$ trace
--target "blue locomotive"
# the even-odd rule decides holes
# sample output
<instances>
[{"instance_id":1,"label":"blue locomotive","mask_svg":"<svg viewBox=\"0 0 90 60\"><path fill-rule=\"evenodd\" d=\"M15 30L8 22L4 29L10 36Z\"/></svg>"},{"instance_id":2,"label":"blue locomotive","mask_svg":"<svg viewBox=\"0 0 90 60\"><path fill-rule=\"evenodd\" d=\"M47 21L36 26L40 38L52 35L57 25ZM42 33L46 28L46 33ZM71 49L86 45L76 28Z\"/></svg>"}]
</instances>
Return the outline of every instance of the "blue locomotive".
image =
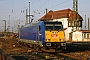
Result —
<instances>
[{"instance_id":1,"label":"blue locomotive","mask_svg":"<svg viewBox=\"0 0 90 60\"><path fill-rule=\"evenodd\" d=\"M31 47L37 47L35 46L45 47L47 49L55 49L60 48L65 49L66 46L65 41L64 29L63 28L62 22L48 22L40 21L35 24L32 24L32 26L29 25L24 27L20 28L19 37L19 42L23 44L27 45Z\"/></svg>"},{"instance_id":2,"label":"blue locomotive","mask_svg":"<svg viewBox=\"0 0 90 60\"><path fill-rule=\"evenodd\" d=\"M34 25L30 26L28 26L20 28L19 39L20 37L19 42L29 43L28 44L28 45L31 44L29 45L37 44L41 46L43 46L45 38L45 32L44 23L43 22L39 22Z\"/></svg>"}]
</instances>

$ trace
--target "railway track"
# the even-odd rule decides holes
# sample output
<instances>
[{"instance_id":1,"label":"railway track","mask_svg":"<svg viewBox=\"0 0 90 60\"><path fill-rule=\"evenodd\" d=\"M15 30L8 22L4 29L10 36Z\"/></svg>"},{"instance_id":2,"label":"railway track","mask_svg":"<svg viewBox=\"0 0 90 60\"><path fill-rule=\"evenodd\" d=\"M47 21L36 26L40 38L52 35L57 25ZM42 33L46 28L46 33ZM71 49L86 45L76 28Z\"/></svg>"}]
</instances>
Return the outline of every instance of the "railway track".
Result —
<instances>
[{"instance_id":1,"label":"railway track","mask_svg":"<svg viewBox=\"0 0 90 60\"><path fill-rule=\"evenodd\" d=\"M29 60L44 60L47 59L47 60L87 60L82 58L83 58L77 55L77 56L75 54L72 53L72 54L68 54L69 53L68 51L65 51L61 53L61 52L54 52L53 54L52 52L45 52L45 51L35 51L35 49L29 48L28 50L23 52L23 51L16 51L16 54L15 51L12 51L12 53L8 55L11 55L11 56L23 56ZM68 52L67 54L66 52ZM89 58L87 58L89 60ZM24 47L23 47L24 48ZM72 54L73 54L73 55Z\"/></svg>"},{"instance_id":2,"label":"railway track","mask_svg":"<svg viewBox=\"0 0 90 60\"><path fill-rule=\"evenodd\" d=\"M82 60L84 59L74 56L63 53L53 53L41 52L27 52L29 53L25 52L23 53L17 55L17 54L12 55L14 54L9 54L13 57L14 56L23 56L29 59L30 60L30 59L33 60L33 59L36 60L45 60L46 59L53 60L57 59L58 60Z\"/></svg>"},{"instance_id":3,"label":"railway track","mask_svg":"<svg viewBox=\"0 0 90 60\"><path fill-rule=\"evenodd\" d=\"M2 39L4 40L1 39L2 45L2 50L4 47L4 50L6 53L7 51L10 56L24 56L24 57L29 59L27 60L43 60L47 59L52 60L87 60L85 59L84 59L81 57L77 55L77 57L74 53L70 54L64 53L62 51L62 54L59 50L58 54L56 51L56 53L52 53L46 52L39 50L41 51L35 51L35 49L22 46L21 45L19 46L18 42L15 40L6 40ZM12 41L7 47L7 43L6 45L7 41L10 42L8 41ZM88 56L87 59L89 60ZM15 45L15 47L12 46ZM15 41L16 41L16 42L15 43ZM3 44L4 44L4 45L3 46ZM9 48L9 46L10 46L10 47ZM5 49L5 47L6 47L6 48ZM65 51L64 50L64 52L65 52ZM88 52L89 52L89 51L88 50ZM82 56L82 55L81 54L81 56Z\"/></svg>"},{"instance_id":4,"label":"railway track","mask_svg":"<svg viewBox=\"0 0 90 60\"><path fill-rule=\"evenodd\" d=\"M30 60L43 60L47 59L52 60L86 60L80 57L74 56L76 55L72 55L65 53L68 51L61 52L63 53L59 52L53 52L55 53L50 52L40 51L35 51L35 49L29 48L28 50L24 52L20 51L16 51L16 54L14 50L10 55L13 56L24 56L24 57L29 59ZM29 49L30 49L30 50L29 51ZM18 54L17 55L17 53L18 53Z\"/></svg>"}]
</instances>

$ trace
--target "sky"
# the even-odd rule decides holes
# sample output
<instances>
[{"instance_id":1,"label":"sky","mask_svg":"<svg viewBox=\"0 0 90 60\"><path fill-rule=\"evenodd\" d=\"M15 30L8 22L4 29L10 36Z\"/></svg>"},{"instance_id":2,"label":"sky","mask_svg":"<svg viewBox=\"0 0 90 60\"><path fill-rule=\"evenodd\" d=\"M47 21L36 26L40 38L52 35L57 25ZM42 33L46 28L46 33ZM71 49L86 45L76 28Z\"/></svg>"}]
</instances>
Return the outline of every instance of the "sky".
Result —
<instances>
[{"instance_id":1,"label":"sky","mask_svg":"<svg viewBox=\"0 0 90 60\"><path fill-rule=\"evenodd\" d=\"M17 26L19 23L19 21L21 25L24 25L25 24L26 16L25 18L26 13L26 9L28 9L29 11L29 3L30 1L30 14L35 16L30 18L35 19L32 21L37 21L38 19L44 15L45 15L45 10L47 7L48 11L53 10L53 11L67 9L68 8L72 9L73 7L73 0L0 0L0 27L1 27L5 28L4 27L3 19L4 20L6 20L7 24L8 27L9 23L10 20L10 29L12 29L12 27L15 28L17 28ZM86 16L86 21L88 17L89 19L90 17L90 6L89 8L90 4L90 0L78 0L78 13L83 17L84 21L82 22L85 23L85 14ZM83 23L83 27L83 29L85 25ZM0 29L1 30L3 29L0 28ZM86 23L87 25L87 20Z\"/></svg>"}]
</instances>

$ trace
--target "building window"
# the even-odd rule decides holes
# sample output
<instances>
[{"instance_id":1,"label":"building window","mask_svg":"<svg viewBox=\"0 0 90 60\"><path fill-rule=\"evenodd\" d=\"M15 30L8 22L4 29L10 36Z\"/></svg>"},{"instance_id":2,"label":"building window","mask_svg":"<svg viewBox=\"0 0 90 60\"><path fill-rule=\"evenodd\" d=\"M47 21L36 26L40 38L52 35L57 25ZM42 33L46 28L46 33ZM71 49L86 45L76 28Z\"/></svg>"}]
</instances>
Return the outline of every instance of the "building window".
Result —
<instances>
[{"instance_id":1,"label":"building window","mask_svg":"<svg viewBox=\"0 0 90 60\"><path fill-rule=\"evenodd\" d=\"M72 26L74 26L74 21L72 21Z\"/></svg>"},{"instance_id":2,"label":"building window","mask_svg":"<svg viewBox=\"0 0 90 60\"><path fill-rule=\"evenodd\" d=\"M79 27L81 24L81 22L79 21L75 21L74 23L76 27Z\"/></svg>"},{"instance_id":3,"label":"building window","mask_svg":"<svg viewBox=\"0 0 90 60\"><path fill-rule=\"evenodd\" d=\"M86 38L86 34L84 34L84 38Z\"/></svg>"},{"instance_id":4,"label":"building window","mask_svg":"<svg viewBox=\"0 0 90 60\"><path fill-rule=\"evenodd\" d=\"M73 26L74 28L74 21L69 21L69 24L68 24L71 28Z\"/></svg>"},{"instance_id":5,"label":"building window","mask_svg":"<svg viewBox=\"0 0 90 60\"><path fill-rule=\"evenodd\" d=\"M81 25L81 21L79 21L79 28Z\"/></svg>"},{"instance_id":6,"label":"building window","mask_svg":"<svg viewBox=\"0 0 90 60\"><path fill-rule=\"evenodd\" d=\"M87 34L87 38L89 38L89 34Z\"/></svg>"},{"instance_id":7,"label":"building window","mask_svg":"<svg viewBox=\"0 0 90 60\"><path fill-rule=\"evenodd\" d=\"M72 21L69 21L69 25L70 27L72 23L70 22Z\"/></svg>"},{"instance_id":8,"label":"building window","mask_svg":"<svg viewBox=\"0 0 90 60\"><path fill-rule=\"evenodd\" d=\"M75 28L77 26L77 22L75 20L74 22L75 26L74 24Z\"/></svg>"},{"instance_id":9,"label":"building window","mask_svg":"<svg viewBox=\"0 0 90 60\"><path fill-rule=\"evenodd\" d=\"M71 26L71 23L69 23L69 26Z\"/></svg>"}]
</instances>

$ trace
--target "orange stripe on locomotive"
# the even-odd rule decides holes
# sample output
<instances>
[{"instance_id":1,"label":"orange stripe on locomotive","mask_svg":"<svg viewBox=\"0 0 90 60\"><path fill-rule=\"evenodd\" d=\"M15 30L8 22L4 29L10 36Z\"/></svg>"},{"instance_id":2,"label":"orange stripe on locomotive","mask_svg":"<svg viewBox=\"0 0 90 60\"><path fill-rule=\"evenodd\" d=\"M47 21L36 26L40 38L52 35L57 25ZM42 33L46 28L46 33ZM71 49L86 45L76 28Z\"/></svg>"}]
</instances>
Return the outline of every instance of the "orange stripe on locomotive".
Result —
<instances>
[{"instance_id":1,"label":"orange stripe on locomotive","mask_svg":"<svg viewBox=\"0 0 90 60\"><path fill-rule=\"evenodd\" d=\"M64 31L62 30L60 31L45 31L46 37L46 41L44 42L64 42L65 41L64 38L65 38L64 35Z\"/></svg>"}]
</instances>

